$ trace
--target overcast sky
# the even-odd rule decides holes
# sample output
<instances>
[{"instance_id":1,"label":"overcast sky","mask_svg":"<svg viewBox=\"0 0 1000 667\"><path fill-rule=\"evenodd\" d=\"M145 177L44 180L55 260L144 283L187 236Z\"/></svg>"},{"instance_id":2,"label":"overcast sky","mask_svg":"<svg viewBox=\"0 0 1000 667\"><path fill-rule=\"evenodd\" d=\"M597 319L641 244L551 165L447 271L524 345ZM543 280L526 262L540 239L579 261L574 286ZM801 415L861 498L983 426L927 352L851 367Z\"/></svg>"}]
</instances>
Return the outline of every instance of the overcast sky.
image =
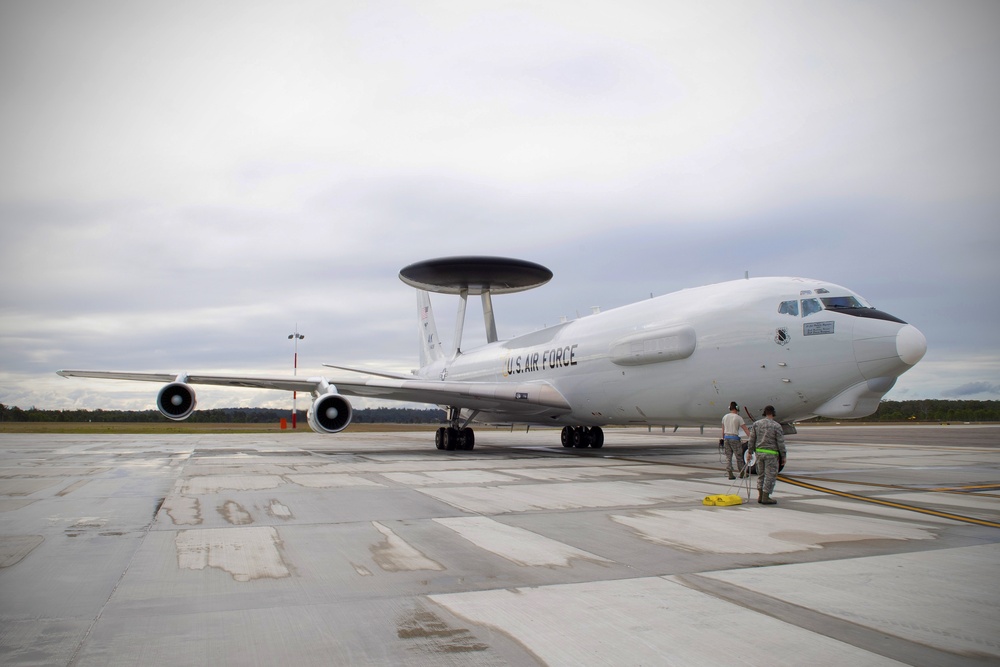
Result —
<instances>
[{"instance_id":1,"label":"overcast sky","mask_svg":"<svg viewBox=\"0 0 1000 667\"><path fill-rule=\"evenodd\" d=\"M751 275L805 276L840 283L922 330L929 342L926 358L900 379L887 398L1000 398L1000 67L1000 3L992 1L782 2L258 2L3 1L0 8L0 403L36 408L152 408L157 386L56 377L57 368L291 373L293 329L299 324L299 374L320 375L322 362L371 365L406 371L416 367L415 297L396 275L403 265L434 257L476 253L524 258L549 267L556 277L541 290L494 298L501 338L669 291ZM200 387L200 407L288 405L281 392ZM446 296L433 300L443 335L451 337L454 304ZM483 335L478 308L470 307L466 343Z\"/></svg>"}]
</instances>

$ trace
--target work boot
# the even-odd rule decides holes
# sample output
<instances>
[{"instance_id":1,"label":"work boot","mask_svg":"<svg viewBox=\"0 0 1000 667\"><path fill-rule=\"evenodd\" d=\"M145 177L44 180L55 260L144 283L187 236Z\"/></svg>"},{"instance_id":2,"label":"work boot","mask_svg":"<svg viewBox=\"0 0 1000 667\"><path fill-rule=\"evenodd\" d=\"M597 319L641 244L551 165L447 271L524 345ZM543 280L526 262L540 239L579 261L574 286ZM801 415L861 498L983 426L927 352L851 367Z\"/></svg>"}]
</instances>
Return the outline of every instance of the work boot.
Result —
<instances>
[{"instance_id":1,"label":"work boot","mask_svg":"<svg viewBox=\"0 0 1000 667\"><path fill-rule=\"evenodd\" d=\"M732 472L728 472L728 479L731 480L735 480L736 478Z\"/></svg>"},{"instance_id":2,"label":"work boot","mask_svg":"<svg viewBox=\"0 0 1000 667\"><path fill-rule=\"evenodd\" d=\"M762 503L763 494L762 489L758 489L758 497L757 501L758 503Z\"/></svg>"},{"instance_id":3,"label":"work boot","mask_svg":"<svg viewBox=\"0 0 1000 667\"><path fill-rule=\"evenodd\" d=\"M763 493L762 494L761 500L759 500L760 503L766 505L775 505L777 504L776 500L770 498L769 494Z\"/></svg>"},{"instance_id":4,"label":"work boot","mask_svg":"<svg viewBox=\"0 0 1000 667\"><path fill-rule=\"evenodd\" d=\"M745 478L747 475L747 471L745 467L744 469L740 470L739 477L741 479Z\"/></svg>"}]
</instances>

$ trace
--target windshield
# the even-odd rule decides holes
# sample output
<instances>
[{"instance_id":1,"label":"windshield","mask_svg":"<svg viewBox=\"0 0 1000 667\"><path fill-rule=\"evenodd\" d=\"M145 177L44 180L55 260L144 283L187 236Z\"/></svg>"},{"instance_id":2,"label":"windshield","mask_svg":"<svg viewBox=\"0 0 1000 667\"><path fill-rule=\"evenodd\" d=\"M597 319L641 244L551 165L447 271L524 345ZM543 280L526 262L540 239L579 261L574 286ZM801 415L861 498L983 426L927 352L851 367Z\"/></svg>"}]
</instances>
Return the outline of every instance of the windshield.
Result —
<instances>
[{"instance_id":1,"label":"windshield","mask_svg":"<svg viewBox=\"0 0 1000 667\"><path fill-rule=\"evenodd\" d=\"M838 312L849 316L890 321L905 324L903 320L875 308L858 296L837 296L833 297L820 297L824 310ZM803 316L808 314L805 309L805 301L803 301Z\"/></svg>"},{"instance_id":2,"label":"windshield","mask_svg":"<svg viewBox=\"0 0 1000 667\"><path fill-rule=\"evenodd\" d=\"M779 314L794 317L805 317L824 311L837 311L854 316L881 319L890 319L897 322L897 318L883 314L860 297L853 295L840 296L811 297L798 300L794 299L780 302L778 309ZM829 294L828 290L821 288L814 291L818 294Z\"/></svg>"},{"instance_id":3,"label":"windshield","mask_svg":"<svg viewBox=\"0 0 1000 667\"><path fill-rule=\"evenodd\" d=\"M811 299L804 299L801 301L802 311L802 316L805 317L823 310L823 307L818 299L813 298Z\"/></svg>"},{"instance_id":4,"label":"windshield","mask_svg":"<svg viewBox=\"0 0 1000 667\"><path fill-rule=\"evenodd\" d=\"M797 300L783 301L779 306L779 313L797 317L799 313L799 306Z\"/></svg>"},{"instance_id":5,"label":"windshield","mask_svg":"<svg viewBox=\"0 0 1000 667\"><path fill-rule=\"evenodd\" d=\"M827 297L821 299L826 309L859 308L867 308L871 307L863 303L858 299L853 296L840 296L836 297Z\"/></svg>"}]
</instances>

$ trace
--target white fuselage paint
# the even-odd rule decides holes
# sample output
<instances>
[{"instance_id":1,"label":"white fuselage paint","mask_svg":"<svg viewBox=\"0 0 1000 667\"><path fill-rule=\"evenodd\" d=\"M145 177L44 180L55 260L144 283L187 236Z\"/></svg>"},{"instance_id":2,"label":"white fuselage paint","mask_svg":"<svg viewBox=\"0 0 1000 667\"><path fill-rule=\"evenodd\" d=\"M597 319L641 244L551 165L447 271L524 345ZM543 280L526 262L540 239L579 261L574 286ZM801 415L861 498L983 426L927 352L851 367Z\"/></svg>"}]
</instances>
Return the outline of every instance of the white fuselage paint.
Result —
<instances>
[{"instance_id":1,"label":"white fuselage paint","mask_svg":"<svg viewBox=\"0 0 1000 667\"><path fill-rule=\"evenodd\" d=\"M731 401L747 407L754 417L760 417L765 405L775 405L780 421L793 421L817 415L847 418L870 415L898 376L922 358L927 342L913 326L893 321L860 317L833 310L793 315L778 313L781 302L811 298L859 295L834 284L800 278L754 278L689 289L588 316L522 336L470 350L421 368L418 377L451 381L525 384L548 383L571 405L571 412L554 410L535 419L500 412L479 414L476 420L598 425L611 424L698 425L718 423Z\"/></svg>"}]
</instances>

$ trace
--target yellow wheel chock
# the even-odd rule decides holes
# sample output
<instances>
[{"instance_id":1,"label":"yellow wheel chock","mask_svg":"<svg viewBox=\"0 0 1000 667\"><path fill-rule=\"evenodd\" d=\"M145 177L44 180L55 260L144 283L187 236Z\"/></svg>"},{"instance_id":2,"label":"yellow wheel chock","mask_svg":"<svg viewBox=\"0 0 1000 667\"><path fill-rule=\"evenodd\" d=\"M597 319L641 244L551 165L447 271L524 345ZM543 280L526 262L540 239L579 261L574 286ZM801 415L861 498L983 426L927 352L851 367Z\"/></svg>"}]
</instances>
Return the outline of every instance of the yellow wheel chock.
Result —
<instances>
[{"instance_id":1,"label":"yellow wheel chock","mask_svg":"<svg viewBox=\"0 0 1000 667\"><path fill-rule=\"evenodd\" d=\"M739 505L743 503L741 496L736 494L718 494L706 496L703 501L703 505L710 506L728 506Z\"/></svg>"}]
</instances>

